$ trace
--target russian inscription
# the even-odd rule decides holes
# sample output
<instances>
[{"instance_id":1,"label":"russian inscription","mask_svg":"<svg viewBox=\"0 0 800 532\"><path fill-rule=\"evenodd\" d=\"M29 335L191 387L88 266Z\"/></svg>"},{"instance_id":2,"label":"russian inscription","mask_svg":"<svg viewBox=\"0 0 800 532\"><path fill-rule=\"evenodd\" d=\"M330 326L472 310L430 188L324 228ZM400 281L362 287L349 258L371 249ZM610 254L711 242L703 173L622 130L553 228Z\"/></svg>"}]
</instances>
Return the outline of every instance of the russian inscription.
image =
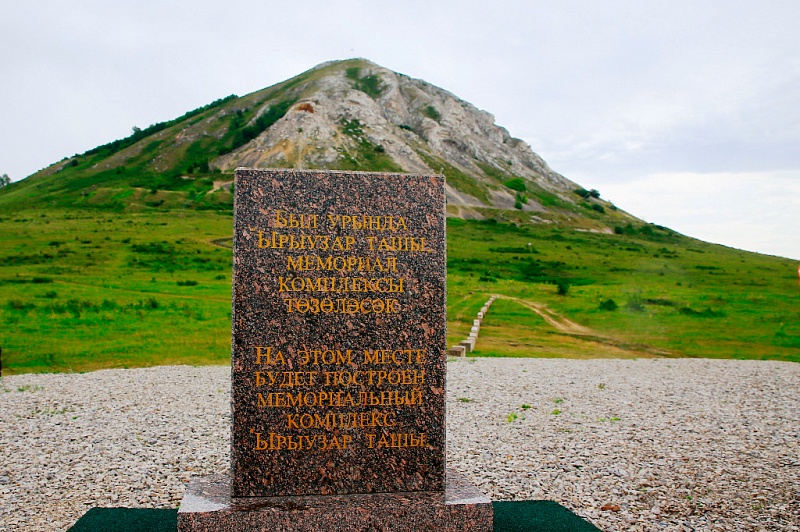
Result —
<instances>
[{"instance_id":1,"label":"russian inscription","mask_svg":"<svg viewBox=\"0 0 800 532\"><path fill-rule=\"evenodd\" d=\"M444 185L442 176L254 170L236 171L236 215L234 244L233 385L232 460L235 496L363 493L397 491L437 491L444 487L445 256L444 249Z\"/></svg>"}]
</instances>

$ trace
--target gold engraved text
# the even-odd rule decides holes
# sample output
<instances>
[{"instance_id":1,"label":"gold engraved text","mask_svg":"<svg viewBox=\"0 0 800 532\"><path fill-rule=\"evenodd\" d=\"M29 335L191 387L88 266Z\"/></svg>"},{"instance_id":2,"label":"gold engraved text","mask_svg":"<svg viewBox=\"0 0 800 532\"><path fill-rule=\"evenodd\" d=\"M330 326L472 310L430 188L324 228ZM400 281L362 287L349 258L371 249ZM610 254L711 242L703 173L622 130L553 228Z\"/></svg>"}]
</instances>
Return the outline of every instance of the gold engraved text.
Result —
<instances>
[{"instance_id":1,"label":"gold engraved text","mask_svg":"<svg viewBox=\"0 0 800 532\"><path fill-rule=\"evenodd\" d=\"M375 410L367 412L329 413L323 415L319 414L287 414L287 427L291 429L321 429L379 427L392 427L397 425L397 423L394 412L385 412Z\"/></svg>"},{"instance_id":2,"label":"gold engraved text","mask_svg":"<svg viewBox=\"0 0 800 532\"><path fill-rule=\"evenodd\" d=\"M404 292L404 279L398 279L389 277L381 278L347 277L322 277L318 278L302 277L278 277L279 291L284 292L304 291L325 292L377 292L400 293Z\"/></svg>"},{"instance_id":3,"label":"gold engraved text","mask_svg":"<svg viewBox=\"0 0 800 532\"><path fill-rule=\"evenodd\" d=\"M314 450L323 451L340 450L347 449L354 439L349 435L338 436L334 435L329 436L323 435L283 435L270 432L267 439L261 439L261 433L254 432L255 438L254 449L257 451L279 451L283 450L296 451L310 451Z\"/></svg>"},{"instance_id":4,"label":"gold engraved text","mask_svg":"<svg viewBox=\"0 0 800 532\"><path fill-rule=\"evenodd\" d=\"M395 448L418 447L426 446L424 433L417 434L409 433L392 433L388 434L366 434L368 448Z\"/></svg>"},{"instance_id":5,"label":"gold engraved text","mask_svg":"<svg viewBox=\"0 0 800 532\"><path fill-rule=\"evenodd\" d=\"M298 214L280 210L277 209L275 219L275 227L280 228L317 228L318 214Z\"/></svg>"},{"instance_id":6,"label":"gold engraved text","mask_svg":"<svg viewBox=\"0 0 800 532\"><path fill-rule=\"evenodd\" d=\"M268 365L275 364L286 364L286 362L283 353L280 351L273 352L273 347L268 347L256 346L256 364L264 364Z\"/></svg>"},{"instance_id":7,"label":"gold engraved text","mask_svg":"<svg viewBox=\"0 0 800 532\"><path fill-rule=\"evenodd\" d=\"M367 236L366 240L369 246L369 251L405 252L432 252L432 250L426 247L426 241L425 237L402 236L403 237L383 237Z\"/></svg>"},{"instance_id":8,"label":"gold engraved text","mask_svg":"<svg viewBox=\"0 0 800 532\"><path fill-rule=\"evenodd\" d=\"M362 272L397 272L397 261L396 257L375 258L360 256L334 256L300 255L295 257L287 256L287 270L294 271L328 271L349 272L353 271Z\"/></svg>"},{"instance_id":9,"label":"gold engraved text","mask_svg":"<svg viewBox=\"0 0 800 532\"><path fill-rule=\"evenodd\" d=\"M406 218L399 216L365 215L351 215L329 214L327 217L330 228L336 228L372 231L392 231L407 230Z\"/></svg>"},{"instance_id":10,"label":"gold engraved text","mask_svg":"<svg viewBox=\"0 0 800 532\"><path fill-rule=\"evenodd\" d=\"M310 313L316 314L320 313L349 314L367 314L371 313L378 314L384 313L391 314L396 314L400 312L400 307L398 299L366 299L362 300L354 299L331 299L327 298L323 299L309 298L285 298L287 312Z\"/></svg>"},{"instance_id":11,"label":"gold engraved text","mask_svg":"<svg viewBox=\"0 0 800 532\"><path fill-rule=\"evenodd\" d=\"M257 393L257 407L262 408L330 407L399 406L415 406L423 404L422 389L402 391L362 392L355 393L351 392L335 391L283 392Z\"/></svg>"},{"instance_id":12,"label":"gold engraved text","mask_svg":"<svg viewBox=\"0 0 800 532\"><path fill-rule=\"evenodd\" d=\"M380 349L370 350L364 349L364 364L393 364L397 365L406 364L421 364L427 361L427 349L398 349L394 350L386 349Z\"/></svg>"}]
</instances>

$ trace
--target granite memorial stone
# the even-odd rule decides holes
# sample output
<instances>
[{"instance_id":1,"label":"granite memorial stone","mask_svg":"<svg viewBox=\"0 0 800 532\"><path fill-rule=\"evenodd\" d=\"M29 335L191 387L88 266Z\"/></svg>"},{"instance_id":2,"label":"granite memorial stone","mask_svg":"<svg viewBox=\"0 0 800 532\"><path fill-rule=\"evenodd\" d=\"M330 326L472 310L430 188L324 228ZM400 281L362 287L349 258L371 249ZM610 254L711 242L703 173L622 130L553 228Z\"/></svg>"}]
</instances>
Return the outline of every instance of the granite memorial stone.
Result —
<instances>
[{"instance_id":1,"label":"granite memorial stone","mask_svg":"<svg viewBox=\"0 0 800 532\"><path fill-rule=\"evenodd\" d=\"M327 519L370 515L391 530L409 529L411 522L436 530L491 530L491 502L456 474L445 471L446 280L444 186L443 176L312 171L236 169L235 192L232 363L232 441L230 474L196 480L189 488L179 511L180 530L227 530L239 522L242 530L319 530ZM342 528L341 523L328 529L361 530L356 522Z\"/></svg>"}]
</instances>

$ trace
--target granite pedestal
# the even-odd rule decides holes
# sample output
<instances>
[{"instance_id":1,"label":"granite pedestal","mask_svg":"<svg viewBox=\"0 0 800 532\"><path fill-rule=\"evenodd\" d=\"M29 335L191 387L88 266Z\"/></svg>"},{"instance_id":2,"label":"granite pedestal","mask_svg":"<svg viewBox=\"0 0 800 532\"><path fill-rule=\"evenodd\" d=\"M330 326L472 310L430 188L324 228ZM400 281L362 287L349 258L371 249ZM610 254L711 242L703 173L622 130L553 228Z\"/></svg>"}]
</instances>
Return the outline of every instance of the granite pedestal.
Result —
<instances>
[{"instance_id":1,"label":"granite pedestal","mask_svg":"<svg viewBox=\"0 0 800 532\"><path fill-rule=\"evenodd\" d=\"M221 475L196 479L190 483L178 514L178 530L200 532L224 531L231 532L315 532L328 531L347 532L368 531L417 532L422 530L456 532L490 532L493 525L491 500L475 488L459 473L448 470L445 492L407 492L317 496L263 497L231 498L231 475Z\"/></svg>"}]
</instances>

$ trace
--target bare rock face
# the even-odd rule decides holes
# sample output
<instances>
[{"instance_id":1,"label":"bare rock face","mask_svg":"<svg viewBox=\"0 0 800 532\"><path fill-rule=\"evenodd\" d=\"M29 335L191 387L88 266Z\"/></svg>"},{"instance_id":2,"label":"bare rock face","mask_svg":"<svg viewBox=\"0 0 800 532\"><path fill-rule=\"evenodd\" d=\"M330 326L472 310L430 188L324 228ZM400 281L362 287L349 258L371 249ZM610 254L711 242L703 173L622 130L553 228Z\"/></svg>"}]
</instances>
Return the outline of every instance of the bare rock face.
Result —
<instances>
[{"instance_id":1,"label":"bare rock face","mask_svg":"<svg viewBox=\"0 0 800 532\"><path fill-rule=\"evenodd\" d=\"M288 90L285 97L295 101L281 119L248 143L214 161L211 165L227 172L238 166L349 169L392 170L416 173L439 172L448 174L447 199L450 206L515 208L516 193L503 184L509 179L522 178L530 188L538 188L574 203L572 192L578 185L556 173L522 140L511 137L507 130L495 124L493 116L431 84L396 73L364 60L324 63L308 72L307 79ZM530 200L521 209L532 211L545 210L534 200ZM256 117L277 103L273 98L262 104Z\"/></svg>"}]
</instances>

